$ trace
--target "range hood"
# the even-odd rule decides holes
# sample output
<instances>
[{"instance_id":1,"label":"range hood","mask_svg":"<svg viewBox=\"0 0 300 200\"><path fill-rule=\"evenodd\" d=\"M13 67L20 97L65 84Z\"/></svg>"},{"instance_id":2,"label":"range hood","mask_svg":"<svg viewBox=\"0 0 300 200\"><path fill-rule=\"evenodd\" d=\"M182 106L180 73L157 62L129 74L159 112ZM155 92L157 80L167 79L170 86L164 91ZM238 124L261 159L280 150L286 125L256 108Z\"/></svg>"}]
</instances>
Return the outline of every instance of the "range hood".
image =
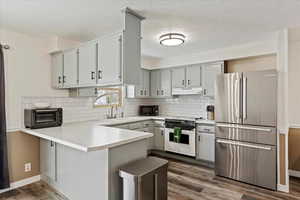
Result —
<instances>
[{"instance_id":1,"label":"range hood","mask_svg":"<svg viewBox=\"0 0 300 200\"><path fill-rule=\"evenodd\" d=\"M203 90L201 87L196 87L198 88L173 88L172 91L172 95L197 95L202 94Z\"/></svg>"}]
</instances>

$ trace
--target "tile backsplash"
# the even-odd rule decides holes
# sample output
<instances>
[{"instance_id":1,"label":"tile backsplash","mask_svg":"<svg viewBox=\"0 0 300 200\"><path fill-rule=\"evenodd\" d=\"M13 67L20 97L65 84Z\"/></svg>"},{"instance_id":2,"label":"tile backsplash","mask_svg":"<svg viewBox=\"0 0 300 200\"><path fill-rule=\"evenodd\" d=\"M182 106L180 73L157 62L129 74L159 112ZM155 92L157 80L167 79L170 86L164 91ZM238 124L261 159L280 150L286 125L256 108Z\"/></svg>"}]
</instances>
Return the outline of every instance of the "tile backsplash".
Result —
<instances>
[{"instance_id":1,"label":"tile backsplash","mask_svg":"<svg viewBox=\"0 0 300 200\"><path fill-rule=\"evenodd\" d=\"M214 105L214 99L208 97L204 97L199 95L190 95L188 96L181 96L165 99L144 99L139 103L142 104L148 105L152 104L159 105L160 113L160 115L181 116L196 117L201 117L206 118L207 114L206 113L206 106L209 105Z\"/></svg>"},{"instance_id":2,"label":"tile backsplash","mask_svg":"<svg viewBox=\"0 0 300 200\"><path fill-rule=\"evenodd\" d=\"M209 98L196 95L194 96L181 96L176 98L162 99L125 99L122 106L118 111L119 117L123 111L125 116L134 116L138 115L138 107L143 104L145 105L156 104L160 106L160 114L163 115L181 116L202 117L206 118L206 106L210 104L214 104L214 99ZM93 107L94 98L86 97L22 97L22 110L26 108L32 108L34 105L34 103L41 102L49 103L53 107L62 107L64 111L63 112L63 121L67 123L68 122L75 122L93 120L100 120L105 118L110 108Z\"/></svg>"}]
</instances>

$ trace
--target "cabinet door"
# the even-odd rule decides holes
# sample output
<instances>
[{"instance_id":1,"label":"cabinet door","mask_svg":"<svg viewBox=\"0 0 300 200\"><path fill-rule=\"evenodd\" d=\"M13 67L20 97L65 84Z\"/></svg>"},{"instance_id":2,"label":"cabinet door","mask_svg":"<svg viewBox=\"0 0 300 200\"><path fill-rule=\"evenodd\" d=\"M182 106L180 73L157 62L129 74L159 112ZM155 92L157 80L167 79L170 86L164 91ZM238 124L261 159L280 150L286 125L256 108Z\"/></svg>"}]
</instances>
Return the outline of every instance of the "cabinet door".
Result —
<instances>
[{"instance_id":1,"label":"cabinet door","mask_svg":"<svg viewBox=\"0 0 300 200\"><path fill-rule=\"evenodd\" d=\"M42 139L41 141L40 139L40 146L41 172L44 177L46 177L49 182L53 182L57 180L57 161L56 157L57 153L56 148L56 143L46 140Z\"/></svg>"},{"instance_id":2,"label":"cabinet door","mask_svg":"<svg viewBox=\"0 0 300 200\"><path fill-rule=\"evenodd\" d=\"M160 92L161 96L166 97L172 96L171 95L171 71L169 70L161 70L161 88Z\"/></svg>"},{"instance_id":3,"label":"cabinet door","mask_svg":"<svg viewBox=\"0 0 300 200\"><path fill-rule=\"evenodd\" d=\"M215 161L215 135L211 133L198 133L197 136L197 156L196 154L197 159L213 162Z\"/></svg>"},{"instance_id":4,"label":"cabinet door","mask_svg":"<svg viewBox=\"0 0 300 200\"><path fill-rule=\"evenodd\" d=\"M98 45L98 83L100 85L114 85L119 84L121 83L122 67L122 58L121 53L122 55L121 37L120 34L116 34L116 35L105 37L100 39L100 41Z\"/></svg>"},{"instance_id":5,"label":"cabinet door","mask_svg":"<svg viewBox=\"0 0 300 200\"><path fill-rule=\"evenodd\" d=\"M154 136L154 148L158 150L164 150L164 128L162 127L155 127Z\"/></svg>"},{"instance_id":6,"label":"cabinet door","mask_svg":"<svg viewBox=\"0 0 300 200\"><path fill-rule=\"evenodd\" d=\"M92 86L96 85L96 80L97 60L97 42L89 42L79 47L79 86Z\"/></svg>"},{"instance_id":7,"label":"cabinet door","mask_svg":"<svg viewBox=\"0 0 300 200\"><path fill-rule=\"evenodd\" d=\"M184 88L186 86L185 77L185 67L180 67L182 68L176 68L172 69L172 88Z\"/></svg>"},{"instance_id":8,"label":"cabinet door","mask_svg":"<svg viewBox=\"0 0 300 200\"><path fill-rule=\"evenodd\" d=\"M186 68L186 87L190 88L201 87L201 66L199 65L192 65Z\"/></svg>"},{"instance_id":9,"label":"cabinet door","mask_svg":"<svg viewBox=\"0 0 300 200\"><path fill-rule=\"evenodd\" d=\"M149 97L150 95L150 71L148 70L143 70L143 85L144 91L143 93L145 97Z\"/></svg>"},{"instance_id":10,"label":"cabinet door","mask_svg":"<svg viewBox=\"0 0 300 200\"><path fill-rule=\"evenodd\" d=\"M158 70L151 71L151 75L150 73L151 79L151 95L152 97L156 97L160 96L161 80L160 74L161 76L161 74L159 70Z\"/></svg>"},{"instance_id":11,"label":"cabinet door","mask_svg":"<svg viewBox=\"0 0 300 200\"><path fill-rule=\"evenodd\" d=\"M215 84L216 78L218 74L222 73L223 69L223 64L208 64L202 66L202 79L201 77L202 82L203 92L204 96L207 96L214 97L215 88Z\"/></svg>"},{"instance_id":12,"label":"cabinet door","mask_svg":"<svg viewBox=\"0 0 300 200\"><path fill-rule=\"evenodd\" d=\"M64 52L64 71L63 82L64 88L76 87L78 82L78 53L77 49L73 49Z\"/></svg>"},{"instance_id":13,"label":"cabinet door","mask_svg":"<svg viewBox=\"0 0 300 200\"><path fill-rule=\"evenodd\" d=\"M52 86L55 88L62 88L63 86L63 80L62 82L63 74L63 54L61 51L60 53L56 53L51 56L52 74Z\"/></svg>"},{"instance_id":14,"label":"cabinet door","mask_svg":"<svg viewBox=\"0 0 300 200\"><path fill-rule=\"evenodd\" d=\"M139 98L140 97L144 97L144 73L143 69L140 69L139 74L139 78L138 76L139 80L139 84L137 85L135 85L135 94L136 92L135 96Z\"/></svg>"}]
</instances>

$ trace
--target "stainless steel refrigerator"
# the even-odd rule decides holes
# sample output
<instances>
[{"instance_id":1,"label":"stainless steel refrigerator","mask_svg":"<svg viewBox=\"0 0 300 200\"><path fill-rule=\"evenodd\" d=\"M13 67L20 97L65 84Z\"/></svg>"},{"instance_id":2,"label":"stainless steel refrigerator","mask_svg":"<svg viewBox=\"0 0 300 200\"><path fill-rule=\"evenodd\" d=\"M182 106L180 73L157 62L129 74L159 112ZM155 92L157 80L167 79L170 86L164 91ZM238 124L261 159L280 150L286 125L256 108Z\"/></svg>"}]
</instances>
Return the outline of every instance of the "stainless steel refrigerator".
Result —
<instances>
[{"instance_id":1,"label":"stainless steel refrigerator","mask_svg":"<svg viewBox=\"0 0 300 200\"><path fill-rule=\"evenodd\" d=\"M277 91L277 75L276 71L270 70L265 71L236 73L230 73L219 75L216 82L215 114L216 118L215 163L215 169L216 175L271 189L276 190L277 182L277 140L276 133Z\"/></svg>"}]
</instances>

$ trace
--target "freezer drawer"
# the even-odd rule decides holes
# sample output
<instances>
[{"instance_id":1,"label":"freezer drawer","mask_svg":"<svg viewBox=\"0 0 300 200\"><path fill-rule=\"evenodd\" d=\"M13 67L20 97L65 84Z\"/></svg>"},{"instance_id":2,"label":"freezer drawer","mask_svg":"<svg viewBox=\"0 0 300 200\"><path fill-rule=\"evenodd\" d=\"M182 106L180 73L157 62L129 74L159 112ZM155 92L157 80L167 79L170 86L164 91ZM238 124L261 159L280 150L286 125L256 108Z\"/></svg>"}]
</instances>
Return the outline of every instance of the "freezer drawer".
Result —
<instances>
[{"instance_id":1,"label":"freezer drawer","mask_svg":"<svg viewBox=\"0 0 300 200\"><path fill-rule=\"evenodd\" d=\"M239 125L231 124L217 123L216 126L216 137L225 139L242 141L246 142L250 142L262 144L276 145L277 138L276 133L276 128L270 127L251 126L247 125Z\"/></svg>"},{"instance_id":2,"label":"freezer drawer","mask_svg":"<svg viewBox=\"0 0 300 200\"><path fill-rule=\"evenodd\" d=\"M220 139L216 139L216 154L215 169L216 175L226 177L243 182L263 187L270 189L276 190L276 179L277 181L276 172L276 146L263 145Z\"/></svg>"}]
</instances>

